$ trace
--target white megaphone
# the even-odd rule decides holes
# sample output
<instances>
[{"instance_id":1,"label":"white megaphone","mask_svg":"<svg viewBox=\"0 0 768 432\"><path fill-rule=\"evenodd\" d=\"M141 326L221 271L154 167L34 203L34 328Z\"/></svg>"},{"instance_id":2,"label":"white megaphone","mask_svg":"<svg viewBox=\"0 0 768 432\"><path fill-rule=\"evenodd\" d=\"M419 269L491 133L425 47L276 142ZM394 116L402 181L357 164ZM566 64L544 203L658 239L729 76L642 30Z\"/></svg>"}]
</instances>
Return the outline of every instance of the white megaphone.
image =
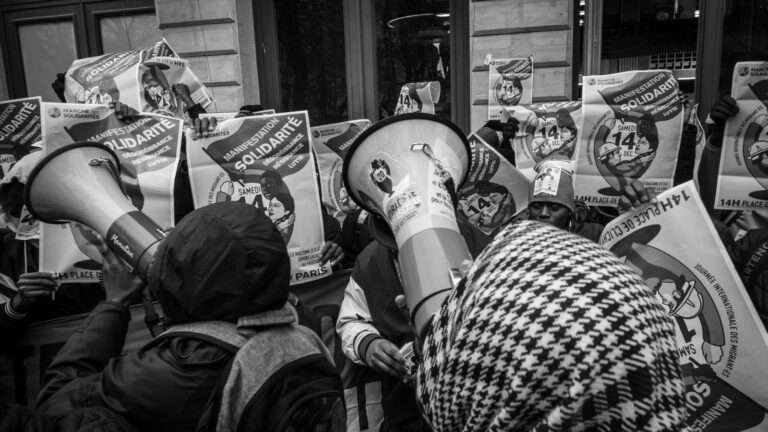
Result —
<instances>
[{"instance_id":1,"label":"white megaphone","mask_svg":"<svg viewBox=\"0 0 768 432\"><path fill-rule=\"evenodd\" d=\"M31 214L39 220L47 223L58 224L76 222L88 226L102 236L112 251L125 262L133 272L145 279L159 241L165 237L164 230L132 204L125 194L120 181L120 167L119 160L112 150L101 144L90 142L78 142L57 149L44 157L30 173L24 193L24 201Z\"/></svg>"},{"instance_id":2,"label":"white megaphone","mask_svg":"<svg viewBox=\"0 0 768 432\"><path fill-rule=\"evenodd\" d=\"M413 322L420 337L447 295L463 277L462 270L472 259L465 241L459 232L454 204L456 192L463 182L470 164L470 149L466 138L459 128L432 115L413 113L392 117L372 125L356 138L346 156L343 171L345 187L357 204L370 212L380 215L389 225L398 248L399 274Z\"/></svg>"}]
</instances>

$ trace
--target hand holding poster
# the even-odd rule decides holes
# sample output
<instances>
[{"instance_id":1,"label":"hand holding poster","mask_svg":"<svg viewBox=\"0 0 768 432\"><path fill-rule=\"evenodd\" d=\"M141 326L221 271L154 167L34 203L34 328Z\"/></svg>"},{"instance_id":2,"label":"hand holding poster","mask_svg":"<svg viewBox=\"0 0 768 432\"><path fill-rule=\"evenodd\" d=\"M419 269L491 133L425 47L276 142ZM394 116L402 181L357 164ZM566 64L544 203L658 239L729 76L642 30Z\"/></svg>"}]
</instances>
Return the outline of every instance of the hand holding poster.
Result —
<instances>
[{"instance_id":1,"label":"hand holding poster","mask_svg":"<svg viewBox=\"0 0 768 432\"><path fill-rule=\"evenodd\" d=\"M458 192L458 216L466 220L488 235L494 234L514 217L527 207L530 181L508 161L477 135L473 133L468 138L471 151L471 164L464 184Z\"/></svg>"},{"instance_id":2,"label":"hand holding poster","mask_svg":"<svg viewBox=\"0 0 768 432\"><path fill-rule=\"evenodd\" d=\"M659 70L625 72L609 75L584 77L583 100L583 119L579 134L576 153L577 162L574 183L576 198L590 205L617 206L621 192L628 184L638 179L652 194L658 194L672 186L682 131L684 112L678 93L678 83L671 72Z\"/></svg>"},{"instance_id":3,"label":"hand holding poster","mask_svg":"<svg viewBox=\"0 0 768 432\"><path fill-rule=\"evenodd\" d=\"M190 69L186 60L180 58L164 39L147 49L106 54L101 56L74 60L66 74L65 97L67 102L79 103L106 104L119 101L137 110L181 118L185 117L185 110L191 106L198 103L205 107L213 101L208 90Z\"/></svg>"},{"instance_id":4,"label":"hand holding poster","mask_svg":"<svg viewBox=\"0 0 768 432\"><path fill-rule=\"evenodd\" d=\"M68 144L79 141L101 142L115 152L120 160L121 179L127 198L140 210L162 227L171 227L174 223L173 187L181 143L182 123L181 119L147 114L126 120L118 120L113 111L104 105L48 103L43 103L42 129L46 154ZM54 225L42 223L40 271L50 271L64 282L95 282L100 279L101 255L98 250L98 235L87 227L77 224Z\"/></svg>"},{"instance_id":5,"label":"hand holding poster","mask_svg":"<svg viewBox=\"0 0 768 432\"><path fill-rule=\"evenodd\" d=\"M678 345L678 353L686 387L686 398L689 414L688 424L691 431L729 431L766 430L768 426L768 371L763 365L768 352L768 337L692 182L687 182L659 195L656 202L619 217L606 226L600 242L636 270L675 322Z\"/></svg>"},{"instance_id":6,"label":"hand holding poster","mask_svg":"<svg viewBox=\"0 0 768 432\"><path fill-rule=\"evenodd\" d=\"M395 115L417 112L435 114L435 106L439 101L441 90L441 85L439 81L429 81L427 82L407 83L402 86L400 92L395 110Z\"/></svg>"},{"instance_id":7,"label":"hand holding poster","mask_svg":"<svg viewBox=\"0 0 768 432\"><path fill-rule=\"evenodd\" d=\"M32 144L41 140L40 97L27 98L4 101L0 101L0 178L1 180L19 158L29 152Z\"/></svg>"},{"instance_id":8,"label":"hand holding poster","mask_svg":"<svg viewBox=\"0 0 768 432\"><path fill-rule=\"evenodd\" d=\"M371 121L363 119L312 127L312 144L316 154L322 194L323 203L332 215L342 224L347 214L351 213L359 208L351 199L343 183L342 174L343 161L348 149L357 135L371 125Z\"/></svg>"},{"instance_id":9,"label":"hand holding poster","mask_svg":"<svg viewBox=\"0 0 768 432\"><path fill-rule=\"evenodd\" d=\"M489 70L488 120L498 120L502 118L502 112L520 104L531 104L533 89L533 57L517 58L497 58L490 57L487 61Z\"/></svg>"},{"instance_id":10,"label":"hand holding poster","mask_svg":"<svg viewBox=\"0 0 768 432\"><path fill-rule=\"evenodd\" d=\"M739 109L738 113L726 121L715 202L715 209L743 209L747 210L768 209L768 62L738 62L734 68L731 95L737 102Z\"/></svg>"},{"instance_id":11,"label":"hand holding poster","mask_svg":"<svg viewBox=\"0 0 768 432\"><path fill-rule=\"evenodd\" d=\"M539 163L551 158L574 160L577 134L577 125L581 125L581 102L575 101L523 105L519 105L510 116L518 120L518 130L513 142L517 168L531 180L535 177L534 167Z\"/></svg>"},{"instance_id":12,"label":"hand holding poster","mask_svg":"<svg viewBox=\"0 0 768 432\"><path fill-rule=\"evenodd\" d=\"M308 282L331 274L330 265L320 265L320 251L324 242L324 236L318 186L315 177L315 165L312 156L308 115L306 111L234 118L221 122L209 137L195 140L188 129L187 140L190 177L195 209L217 202L230 201L242 202L262 209L283 235L291 261L291 284Z\"/></svg>"}]
</instances>

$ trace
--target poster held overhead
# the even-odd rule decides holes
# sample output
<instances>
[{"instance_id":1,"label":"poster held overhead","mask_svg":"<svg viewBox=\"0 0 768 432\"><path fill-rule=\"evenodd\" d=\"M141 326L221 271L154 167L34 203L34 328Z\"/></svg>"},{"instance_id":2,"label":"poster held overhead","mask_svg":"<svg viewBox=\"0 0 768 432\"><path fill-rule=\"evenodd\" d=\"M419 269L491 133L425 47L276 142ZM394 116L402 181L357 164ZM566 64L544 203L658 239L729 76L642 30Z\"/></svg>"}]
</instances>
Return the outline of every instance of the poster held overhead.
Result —
<instances>
[{"instance_id":1,"label":"poster held overhead","mask_svg":"<svg viewBox=\"0 0 768 432\"><path fill-rule=\"evenodd\" d=\"M120 102L140 111L182 118L186 116L185 110L198 103L204 108L211 104L212 97L209 91L191 70L187 61L179 57L164 38L152 46L144 49L105 54L101 56L79 59L75 60L67 71L65 78L65 100L70 103L105 104Z\"/></svg>"},{"instance_id":2,"label":"poster held overhead","mask_svg":"<svg viewBox=\"0 0 768 432\"><path fill-rule=\"evenodd\" d=\"M435 106L439 101L441 93L441 85L439 81L409 83L402 85L395 110L395 115L417 112L421 112L431 114L435 114Z\"/></svg>"},{"instance_id":3,"label":"poster held overhead","mask_svg":"<svg viewBox=\"0 0 768 432\"><path fill-rule=\"evenodd\" d=\"M499 120L503 118L502 112L513 112L515 107L521 104L531 104L533 89L533 57L513 58L494 58L490 55L485 62L489 65L488 98L488 120Z\"/></svg>"},{"instance_id":4,"label":"poster held overhead","mask_svg":"<svg viewBox=\"0 0 768 432\"><path fill-rule=\"evenodd\" d=\"M348 192L344 186L342 178L342 168L345 155L356 136L372 124L369 120L363 119L312 127L312 141L317 161L320 180L323 204L332 216L342 223L348 214L354 213L359 207L351 199Z\"/></svg>"},{"instance_id":5,"label":"poster held overhead","mask_svg":"<svg viewBox=\"0 0 768 432\"><path fill-rule=\"evenodd\" d=\"M28 98L0 101L0 180L18 160L18 159L30 152L33 144L41 141L41 121L40 112L41 98L36 96Z\"/></svg>"},{"instance_id":6,"label":"poster held overhead","mask_svg":"<svg viewBox=\"0 0 768 432\"><path fill-rule=\"evenodd\" d=\"M284 238L291 261L291 285L299 284L322 278L331 274L330 264L320 264L321 252L324 241L321 206L314 159L311 155L311 137L307 111L292 112L233 118L220 122L208 138L193 139L191 129L186 133L190 178L195 209L217 202L237 201L260 208L273 222Z\"/></svg>"},{"instance_id":7,"label":"poster held overhead","mask_svg":"<svg viewBox=\"0 0 768 432\"><path fill-rule=\"evenodd\" d=\"M735 99L739 109L738 113L726 121L722 148L714 207L718 209L745 210L768 209L768 62L740 62L735 65L733 73L731 96Z\"/></svg>"},{"instance_id":8,"label":"poster held overhead","mask_svg":"<svg viewBox=\"0 0 768 432\"><path fill-rule=\"evenodd\" d=\"M768 336L693 184L689 181L658 195L656 201L619 216L606 226L600 242L631 265L654 293L676 327L679 359L686 387L686 399L689 413L688 424L693 431L726 431L766 430L768 426L768 374L763 361L768 355Z\"/></svg>"},{"instance_id":9,"label":"poster held overhead","mask_svg":"<svg viewBox=\"0 0 768 432\"><path fill-rule=\"evenodd\" d=\"M527 207L530 182L525 176L506 159L475 133L469 135L468 140L471 152L471 163L465 183L458 191L458 216L472 224L486 235L492 235L499 231L503 226Z\"/></svg>"},{"instance_id":10,"label":"poster held overhead","mask_svg":"<svg viewBox=\"0 0 768 432\"><path fill-rule=\"evenodd\" d=\"M682 132L684 112L677 81L671 71L661 70L623 72L609 75L583 77L582 124L578 131L574 185L576 199L584 201L588 205L609 206L614 207L618 205L620 195L628 183L638 180L654 195L672 187Z\"/></svg>"},{"instance_id":11,"label":"poster held overhead","mask_svg":"<svg viewBox=\"0 0 768 432\"><path fill-rule=\"evenodd\" d=\"M581 102L577 101L542 103L526 105L519 105L510 116L518 120L518 131L513 141L517 168L531 180L535 177L535 168L537 164L547 159L556 158L560 160L574 160L578 131L578 127L582 122Z\"/></svg>"}]
</instances>

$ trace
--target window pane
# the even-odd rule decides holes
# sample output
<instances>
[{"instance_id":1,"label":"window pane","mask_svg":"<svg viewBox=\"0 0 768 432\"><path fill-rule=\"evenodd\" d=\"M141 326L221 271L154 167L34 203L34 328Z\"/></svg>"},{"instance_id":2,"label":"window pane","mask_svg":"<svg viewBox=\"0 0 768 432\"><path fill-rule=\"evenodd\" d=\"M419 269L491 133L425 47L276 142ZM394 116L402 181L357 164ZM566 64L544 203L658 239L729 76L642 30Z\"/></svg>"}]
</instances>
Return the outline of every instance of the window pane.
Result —
<instances>
[{"instance_id":1,"label":"window pane","mask_svg":"<svg viewBox=\"0 0 768 432\"><path fill-rule=\"evenodd\" d=\"M668 69L673 71L680 82L681 88L685 93L693 93L696 64L696 49L698 28L699 0L612 0L604 2L602 38L601 73L605 74L631 70L654 69Z\"/></svg>"},{"instance_id":2,"label":"window pane","mask_svg":"<svg viewBox=\"0 0 768 432\"><path fill-rule=\"evenodd\" d=\"M18 31L27 89L27 95L32 96L42 96L43 100L50 101L59 101L51 87L51 83L55 80L57 73L65 73L76 56L76 48L73 22L69 21L28 24L20 25Z\"/></svg>"},{"instance_id":3,"label":"window pane","mask_svg":"<svg viewBox=\"0 0 768 432\"><path fill-rule=\"evenodd\" d=\"M145 48L162 39L162 34L158 28L157 20L154 14L143 14L124 16L106 17L99 20L103 49L103 53L117 52Z\"/></svg>"},{"instance_id":4,"label":"window pane","mask_svg":"<svg viewBox=\"0 0 768 432\"><path fill-rule=\"evenodd\" d=\"M768 3L764 0L731 0L726 3L726 13L724 21L720 79L719 91L726 94L730 94L733 68L736 63L742 61L763 61L768 59L768 32L765 27L768 22Z\"/></svg>"},{"instance_id":5,"label":"window pane","mask_svg":"<svg viewBox=\"0 0 768 432\"><path fill-rule=\"evenodd\" d=\"M380 118L393 116L403 84L430 81L440 82L440 94L435 106L435 114L450 121L450 77L449 73L450 33L449 0L375 0L377 50L377 86Z\"/></svg>"},{"instance_id":6,"label":"window pane","mask_svg":"<svg viewBox=\"0 0 768 432\"><path fill-rule=\"evenodd\" d=\"M279 69L283 110L309 110L310 121L314 124L321 124L347 120L346 72L342 0L274 0L275 7L279 48Z\"/></svg>"}]
</instances>

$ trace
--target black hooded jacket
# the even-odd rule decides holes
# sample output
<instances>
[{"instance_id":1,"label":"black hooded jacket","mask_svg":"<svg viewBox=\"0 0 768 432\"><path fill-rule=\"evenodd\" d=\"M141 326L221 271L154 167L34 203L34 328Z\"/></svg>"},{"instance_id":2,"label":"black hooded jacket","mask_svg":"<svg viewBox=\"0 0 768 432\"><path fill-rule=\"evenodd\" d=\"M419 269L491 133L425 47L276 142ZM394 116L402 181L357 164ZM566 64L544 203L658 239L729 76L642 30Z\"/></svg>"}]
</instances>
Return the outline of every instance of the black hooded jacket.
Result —
<instances>
[{"instance_id":1,"label":"black hooded jacket","mask_svg":"<svg viewBox=\"0 0 768 432\"><path fill-rule=\"evenodd\" d=\"M97 406L106 407L123 416L140 431L194 431L220 377L227 371L231 354L203 340L185 337L171 337L152 341L137 352L121 355L130 316L125 305L105 301L97 306L61 350L48 369L37 404L38 413L58 418L77 408ZM166 314L175 322L226 320L283 306L288 294L289 260L281 235L260 210L242 204L222 203L200 209L186 216L159 247L153 272L149 276L150 288L157 296Z\"/></svg>"}]
</instances>

